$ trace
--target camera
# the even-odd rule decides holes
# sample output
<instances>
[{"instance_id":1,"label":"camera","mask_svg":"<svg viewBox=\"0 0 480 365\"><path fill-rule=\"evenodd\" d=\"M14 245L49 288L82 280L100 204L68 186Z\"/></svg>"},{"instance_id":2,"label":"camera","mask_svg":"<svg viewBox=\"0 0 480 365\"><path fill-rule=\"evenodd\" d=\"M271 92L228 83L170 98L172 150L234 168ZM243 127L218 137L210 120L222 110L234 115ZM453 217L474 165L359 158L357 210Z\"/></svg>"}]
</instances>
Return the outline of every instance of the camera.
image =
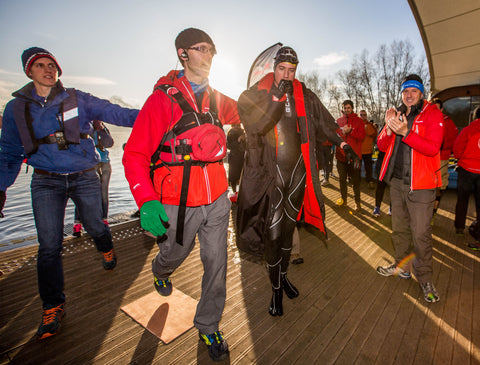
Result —
<instances>
[{"instance_id":1,"label":"camera","mask_svg":"<svg viewBox=\"0 0 480 365\"><path fill-rule=\"evenodd\" d=\"M65 137L65 133L64 132L60 130L61 131L56 131L54 134L56 140L57 146L59 150L67 150L68 148L67 142Z\"/></svg>"}]
</instances>

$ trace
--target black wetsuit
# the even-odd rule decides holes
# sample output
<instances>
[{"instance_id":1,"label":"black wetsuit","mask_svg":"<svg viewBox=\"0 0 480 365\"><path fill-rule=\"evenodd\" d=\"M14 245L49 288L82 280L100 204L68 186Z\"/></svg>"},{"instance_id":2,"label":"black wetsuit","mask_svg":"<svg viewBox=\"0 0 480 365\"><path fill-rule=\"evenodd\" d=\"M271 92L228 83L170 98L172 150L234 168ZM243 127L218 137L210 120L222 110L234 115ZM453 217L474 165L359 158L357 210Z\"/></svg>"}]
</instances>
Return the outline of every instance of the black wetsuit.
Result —
<instances>
[{"instance_id":1,"label":"black wetsuit","mask_svg":"<svg viewBox=\"0 0 480 365\"><path fill-rule=\"evenodd\" d=\"M278 265L281 273L286 273L289 261L292 244L292 237L297 217L303 201L305 190L305 180L306 172L301 149L301 140L298 131L295 111L291 117L287 117L284 112L276 126L277 130L277 159L276 163L275 188L272 199L272 203L274 207L273 218L271 223L267 230L265 245L265 257L267 265L272 268ZM273 271L271 279L274 287L279 285L278 277L280 271L269 269L269 271Z\"/></svg>"}]
</instances>

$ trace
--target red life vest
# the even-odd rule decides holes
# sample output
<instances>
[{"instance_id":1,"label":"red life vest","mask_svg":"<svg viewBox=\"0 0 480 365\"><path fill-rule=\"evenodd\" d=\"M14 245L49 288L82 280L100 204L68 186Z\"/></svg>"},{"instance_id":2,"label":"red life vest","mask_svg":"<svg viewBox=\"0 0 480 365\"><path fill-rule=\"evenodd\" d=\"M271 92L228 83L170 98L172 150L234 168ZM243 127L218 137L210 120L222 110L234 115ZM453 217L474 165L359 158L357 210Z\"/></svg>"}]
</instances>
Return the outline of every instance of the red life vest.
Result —
<instances>
[{"instance_id":1,"label":"red life vest","mask_svg":"<svg viewBox=\"0 0 480 365\"><path fill-rule=\"evenodd\" d=\"M157 87L171 97L175 98L183 112L182 116L164 136L156 151L151 158L151 178L154 183L154 171L162 166L184 165L177 224L176 239L177 244L183 245L183 232L191 169L192 165L204 165L208 163L221 161L226 156L226 136L221 123L218 119L215 97L210 97L210 110L205 113L198 113L187 102L180 91L169 85L164 84Z\"/></svg>"}]
</instances>

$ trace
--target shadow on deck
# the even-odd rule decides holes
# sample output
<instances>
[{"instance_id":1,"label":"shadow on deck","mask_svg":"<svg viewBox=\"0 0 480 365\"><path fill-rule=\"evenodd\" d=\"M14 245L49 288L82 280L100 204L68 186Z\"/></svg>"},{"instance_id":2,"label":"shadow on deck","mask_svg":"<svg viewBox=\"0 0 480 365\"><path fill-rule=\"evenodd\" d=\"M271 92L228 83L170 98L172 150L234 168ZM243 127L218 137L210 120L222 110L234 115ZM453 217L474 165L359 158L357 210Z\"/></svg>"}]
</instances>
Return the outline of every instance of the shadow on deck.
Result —
<instances>
[{"instance_id":1,"label":"shadow on deck","mask_svg":"<svg viewBox=\"0 0 480 365\"><path fill-rule=\"evenodd\" d=\"M305 230L300 230L303 265L290 265L289 276L301 293L294 301L284 297L284 317L271 317L267 311L271 293L267 274L260 260L236 250L233 223L229 229L229 257L227 277L227 300L221 325L230 346L230 358L224 363L293 364L372 364L469 364L480 363L480 254L465 246L474 239L467 234L463 237L456 236L453 224L456 193L449 190L444 197L433 227L434 247L434 281L441 297L440 303L426 304L416 281L381 277L375 271L376 266L392 262L391 219L386 213L389 205L383 204L380 218L372 217L374 191L362 185L363 212L352 212L347 207L337 208L334 203L339 196L338 181L324 189L329 240L322 242ZM103 271L100 257L89 238L78 238L66 242L64 248L65 291L67 296L66 316L58 335L39 342L35 338L35 332L40 321L41 307L36 285L36 247L27 247L0 253L0 268L4 273L0 278L0 362L24 364L125 364L210 363L206 348L198 340L197 331L193 328L167 346L121 311L120 307L153 291L151 261L158 250L153 240L144 234L137 220L112 226L119 263L113 272ZM200 279L203 271L198 244L192 254L172 277L174 286L197 300L200 296ZM467 225L473 220L473 202L469 212Z\"/></svg>"}]
</instances>

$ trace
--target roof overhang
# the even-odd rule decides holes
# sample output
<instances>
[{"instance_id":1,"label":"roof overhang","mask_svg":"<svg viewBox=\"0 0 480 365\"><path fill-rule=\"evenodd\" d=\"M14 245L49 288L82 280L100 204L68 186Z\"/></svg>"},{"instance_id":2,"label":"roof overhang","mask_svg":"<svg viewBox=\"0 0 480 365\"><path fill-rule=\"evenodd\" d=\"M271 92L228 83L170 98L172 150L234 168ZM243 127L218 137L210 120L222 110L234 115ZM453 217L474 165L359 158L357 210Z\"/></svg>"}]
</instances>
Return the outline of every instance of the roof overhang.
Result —
<instances>
[{"instance_id":1,"label":"roof overhang","mask_svg":"<svg viewBox=\"0 0 480 365\"><path fill-rule=\"evenodd\" d=\"M422 37L429 66L432 95L439 96L441 92L444 97L448 97L472 95L480 95L480 0L407 0L415 18Z\"/></svg>"}]
</instances>

